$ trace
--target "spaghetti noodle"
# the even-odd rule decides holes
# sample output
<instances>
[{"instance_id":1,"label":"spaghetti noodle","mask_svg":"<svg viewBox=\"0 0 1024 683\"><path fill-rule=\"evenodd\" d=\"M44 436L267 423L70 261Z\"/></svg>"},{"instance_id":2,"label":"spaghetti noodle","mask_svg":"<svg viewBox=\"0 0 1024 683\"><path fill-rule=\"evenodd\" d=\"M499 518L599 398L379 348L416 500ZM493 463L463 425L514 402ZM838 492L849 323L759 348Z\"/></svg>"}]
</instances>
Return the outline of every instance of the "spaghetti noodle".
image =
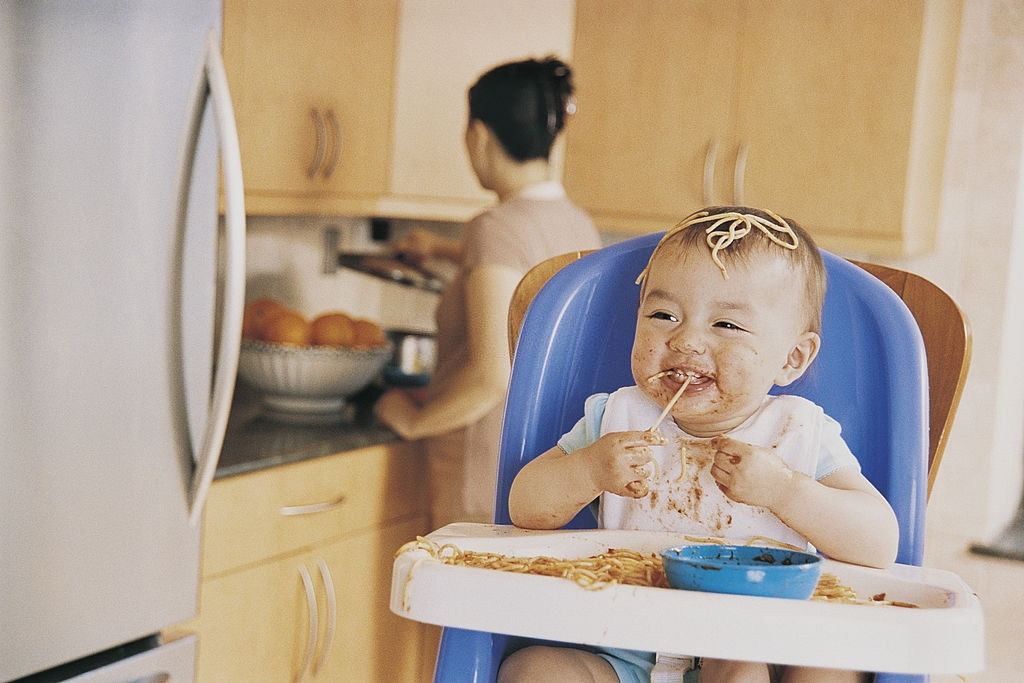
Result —
<instances>
[{"instance_id":1,"label":"spaghetti noodle","mask_svg":"<svg viewBox=\"0 0 1024 683\"><path fill-rule=\"evenodd\" d=\"M653 553L647 554L624 548L611 548L606 552L593 556L572 560L559 559L545 556L519 557L476 551L464 551L451 544L439 545L426 538L419 537L401 547L396 554L412 550L424 550L433 558L445 564L565 578L573 581L587 590L595 590L616 584L655 587L668 587L660 557Z\"/></svg>"},{"instance_id":2,"label":"spaghetti noodle","mask_svg":"<svg viewBox=\"0 0 1024 683\"><path fill-rule=\"evenodd\" d=\"M423 536L400 547L395 556L414 550L423 550L433 559L449 565L570 579L586 590L597 590L618 584L662 588L669 587L659 554L612 547L602 554L571 560L546 556L516 557L496 553L462 550L452 544L440 545ZM887 600L885 594L874 595L869 599L858 598L853 588L842 583L836 575L823 572L811 600L835 603L916 608L915 604L901 601ZM687 541L726 544L723 539L686 536ZM798 549L791 545L761 537L748 543L763 542L786 548ZM420 558L407 577L406 592L415 570L425 558ZM402 602L408 607L407 594Z\"/></svg>"},{"instance_id":3,"label":"spaghetti noodle","mask_svg":"<svg viewBox=\"0 0 1024 683\"><path fill-rule=\"evenodd\" d=\"M719 255L720 252L748 234L755 228L761 231L774 243L784 248L792 250L798 248L799 241L795 233L785 219L772 212L765 210L771 221L754 214L730 212L711 214L707 211L699 211L682 220L666 232L655 249L655 253L664 242L682 230L703 223L712 223L705 230L707 244L712 250L711 258L722 273L724 278L728 279L727 270ZM646 277L650 267L649 263L637 279L635 284L640 284Z\"/></svg>"}]
</instances>

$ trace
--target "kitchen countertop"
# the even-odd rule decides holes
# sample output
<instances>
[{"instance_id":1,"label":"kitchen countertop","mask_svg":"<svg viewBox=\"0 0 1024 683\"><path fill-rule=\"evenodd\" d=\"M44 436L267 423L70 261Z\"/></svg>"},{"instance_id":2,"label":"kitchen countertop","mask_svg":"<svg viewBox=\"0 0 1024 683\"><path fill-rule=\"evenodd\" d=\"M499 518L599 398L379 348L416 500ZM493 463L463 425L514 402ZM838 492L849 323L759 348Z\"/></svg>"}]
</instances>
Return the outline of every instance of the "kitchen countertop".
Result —
<instances>
[{"instance_id":1,"label":"kitchen countertop","mask_svg":"<svg viewBox=\"0 0 1024 683\"><path fill-rule=\"evenodd\" d=\"M314 417L304 420L283 420L270 414L262 407L259 392L239 381L236 387L222 451L215 478L219 479L290 463L370 446L388 443L398 440L398 436L373 418L372 408L383 389L372 385L348 400L342 409L342 419L325 420Z\"/></svg>"}]
</instances>

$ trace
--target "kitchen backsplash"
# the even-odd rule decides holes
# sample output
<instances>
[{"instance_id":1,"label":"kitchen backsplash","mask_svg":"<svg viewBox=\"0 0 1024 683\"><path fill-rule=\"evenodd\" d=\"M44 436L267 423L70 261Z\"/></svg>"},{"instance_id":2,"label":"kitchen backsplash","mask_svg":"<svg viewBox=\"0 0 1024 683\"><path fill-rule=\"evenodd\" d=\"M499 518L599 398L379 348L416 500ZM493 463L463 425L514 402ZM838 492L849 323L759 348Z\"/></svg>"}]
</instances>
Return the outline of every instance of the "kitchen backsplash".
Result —
<instances>
[{"instance_id":1,"label":"kitchen backsplash","mask_svg":"<svg viewBox=\"0 0 1024 683\"><path fill-rule=\"evenodd\" d=\"M351 316L373 320L387 329L400 329L428 333L434 331L434 311L438 298L436 294L392 283L343 268L325 274L325 231L338 230L338 251L360 253L388 253L388 242L372 240L370 219L342 217L284 217L248 216L247 221L247 255L246 302L262 297L271 297L309 317L328 310L341 311ZM458 236L462 225L430 222L390 221L391 239L418 225L452 236Z\"/></svg>"}]
</instances>

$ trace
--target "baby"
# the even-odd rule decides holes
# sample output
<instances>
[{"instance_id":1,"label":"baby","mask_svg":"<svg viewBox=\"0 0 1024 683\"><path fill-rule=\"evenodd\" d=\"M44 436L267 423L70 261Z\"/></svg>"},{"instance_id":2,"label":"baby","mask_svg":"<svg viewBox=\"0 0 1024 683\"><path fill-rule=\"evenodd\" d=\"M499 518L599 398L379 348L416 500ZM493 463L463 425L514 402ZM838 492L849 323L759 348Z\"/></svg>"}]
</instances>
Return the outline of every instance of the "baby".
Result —
<instances>
[{"instance_id":1,"label":"baby","mask_svg":"<svg viewBox=\"0 0 1024 683\"><path fill-rule=\"evenodd\" d=\"M671 531L738 542L780 542L815 549L836 560L877 567L891 565L897 552L898 526L892 508L864 476L840 434L840 426L813 403L797 396L769 395L771 387L788 385L805 373L818 353L826 277L820 253L809 235L797 225L770 212L744 207L714 207L691 215L665 234L640 277L640 303L630 365L636 385L588 398L581 421L552 448L521 469L510 490L509 511L515 525L537 529L558 529L596 499L599 525L604 528ZM532 646L514 653L502 665L498 680L649 680L655 653ZM823 681L823 671L704 658L699 681ZM827 672L828 681L859 680L857 672Z\"/></svg>"}]
</instances>

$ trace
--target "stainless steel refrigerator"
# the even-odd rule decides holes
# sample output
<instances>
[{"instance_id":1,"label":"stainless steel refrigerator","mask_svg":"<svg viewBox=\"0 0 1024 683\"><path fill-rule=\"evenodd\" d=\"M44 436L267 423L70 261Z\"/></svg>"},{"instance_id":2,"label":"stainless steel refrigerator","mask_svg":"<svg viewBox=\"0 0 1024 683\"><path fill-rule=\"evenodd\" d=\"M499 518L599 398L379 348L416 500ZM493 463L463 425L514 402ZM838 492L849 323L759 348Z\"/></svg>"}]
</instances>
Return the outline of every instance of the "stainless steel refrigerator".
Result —
<instances>
[{"instance_id":1,"label":"stainless steel refrigerator","mask_svg":"<svg viewBox=\"0 0 1024 683\"><path fill-rule=\"evenodd\" d=\"M195 638L163 643L160 631L196 614L202 502L222 443L236 370L244 278L244 224L237 140L219 49L220 1L208 0L0 0L0 539L0 681L36 675L33 680L131 681L192 681ZM225 218L218 219L218 158L223 171Z\"/></svg>"}]
</instances>

